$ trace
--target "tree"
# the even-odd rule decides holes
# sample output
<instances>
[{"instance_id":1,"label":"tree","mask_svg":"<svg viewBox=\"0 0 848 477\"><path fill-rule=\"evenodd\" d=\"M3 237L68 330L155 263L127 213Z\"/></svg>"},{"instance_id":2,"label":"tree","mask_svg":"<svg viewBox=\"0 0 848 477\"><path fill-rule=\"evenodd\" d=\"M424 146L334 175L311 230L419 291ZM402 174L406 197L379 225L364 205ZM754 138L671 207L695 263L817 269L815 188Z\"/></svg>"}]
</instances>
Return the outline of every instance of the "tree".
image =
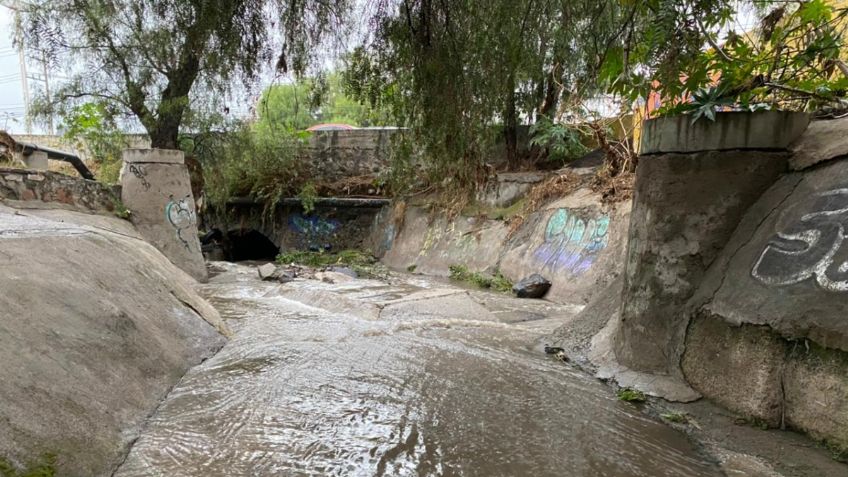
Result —
<instances>
[{"instance_id":1,"label":"tree","mask_svg":"<svg viewBox=\"0 0 848 477\"><path fill-rule=\"evenodd\" d=\"M41 49L54 62L70 65L77 70L72 79L58 90L47 107L79 101L99 100L138 120L150 137L152 147L177 149L179 132L188 111L204 102L214 102L232 91L237 80L248 87L267 64L276 59L276 71L301 75L307 70L313 47L330 33L338 31L349 4L348 0L325 1L313 0L37 0L30 3L24 14L29 48Z\"/></svg>"},{"instance_id":2,"label":"tree","mask_svg":"<svg viewBox=\"0 0 848 477\"><path fill-rule=\"evenodd\" d=\"M521 160L516 142L519 125L558 120L581 108L583 101L625 82L635 90L633 79L646 70L666 77L679 72L681 64L701 50L706 38L703 28L710 28L732 13L731 0L492 0L484 2L404 0L394 9L394 2L384 1L379 12L381 19L374 40L350 54L345 79L357 98L390 105L402 125L410 126L413 140L424 149L430 181L447 181L464 187L479 178L483 162L495 137L493 129L500 128L510 168L518 167Z\"/></svg>"},{"instance_id":3,"label":"tree","mask_svg":"<svg viewBox=\"0 0 848 477\"><path fill-rule=\"evenodd\" d=\"M326 75L321 74L310 78L303 78L294 82L269 86L264 91L257 105L257 129L272 131L286 128L298 130L302 130L319 123L342 123L357 126L373 126L390 124L387 112L351 98L345 92L341 76L337 72Z\"/></svg>"}]
</instances>

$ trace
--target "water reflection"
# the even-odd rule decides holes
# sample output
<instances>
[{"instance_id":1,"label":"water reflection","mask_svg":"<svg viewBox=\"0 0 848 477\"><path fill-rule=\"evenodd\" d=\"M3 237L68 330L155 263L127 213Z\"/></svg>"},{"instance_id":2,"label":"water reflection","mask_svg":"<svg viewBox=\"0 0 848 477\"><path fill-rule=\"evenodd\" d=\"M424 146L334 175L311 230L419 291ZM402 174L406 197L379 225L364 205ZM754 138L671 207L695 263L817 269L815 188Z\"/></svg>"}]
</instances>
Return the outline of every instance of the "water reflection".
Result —
<instances>
[{"instance_id":1,"label":"water reflection","mask_svg":"<svg viewBox=\"0 0 848 477\"><path fill-rule=\"evenodd\" d=\"M331 313L288 298L273 285L255 281L253 270L231 265L204 289L237 334L219 354L189 372L160 407L117 476L287 476L291 475L396 476L462 475L473 476L709 476L722 474L694 450L683 435L640 413L636 407L617 401L607 387L560 362L546 357L534 347L539 328L493 322L489 316L462 317L464 294L405 302L397 300L422 289L421 284L390 285L364 281L341 285L305 283L284 286L321 288L342 298L377 303L382 311L376 320L342 312ZM445 318L434 316L442 308Z\"/></svg>"}]
</instances>

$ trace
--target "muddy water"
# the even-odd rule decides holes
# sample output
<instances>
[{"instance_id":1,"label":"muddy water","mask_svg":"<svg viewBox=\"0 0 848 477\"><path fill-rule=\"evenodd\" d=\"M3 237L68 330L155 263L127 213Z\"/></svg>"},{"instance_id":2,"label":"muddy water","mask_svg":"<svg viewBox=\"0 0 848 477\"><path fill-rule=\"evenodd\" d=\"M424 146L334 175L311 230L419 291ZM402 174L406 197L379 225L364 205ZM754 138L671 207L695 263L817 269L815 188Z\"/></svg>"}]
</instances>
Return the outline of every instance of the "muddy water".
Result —
<instances>
[{"instance_id":1,"label":"muddy water","mask_svg":"<svg viewBox=\"0 0 848 477\"><path fill-rule=\"evenodd\" d=\"M362 280L339 286L310 281L285 285L296 293L280 293L280 287L257 281L253 269L231 265L228 272L216 277L204 290L235 331L235 336L217 355L189 372L160 406L117 475L122 476L283 476L295 475L394 476L464 475L471 476L721 476L714 465L697 452L683 435L642 413L636 406L617 401L608 387L539 351L537 339L557 322L543 319L507 324L469 301L467 294L420 293L431 284L424 282L390 285ZM313 306L318 302L330 304L334 312ZM384 311L374 314L370 303L380 303ZM402 304L404 295L425 297ZM314 299L325 292L329 300Z\"/></svg>"}]
</instances>

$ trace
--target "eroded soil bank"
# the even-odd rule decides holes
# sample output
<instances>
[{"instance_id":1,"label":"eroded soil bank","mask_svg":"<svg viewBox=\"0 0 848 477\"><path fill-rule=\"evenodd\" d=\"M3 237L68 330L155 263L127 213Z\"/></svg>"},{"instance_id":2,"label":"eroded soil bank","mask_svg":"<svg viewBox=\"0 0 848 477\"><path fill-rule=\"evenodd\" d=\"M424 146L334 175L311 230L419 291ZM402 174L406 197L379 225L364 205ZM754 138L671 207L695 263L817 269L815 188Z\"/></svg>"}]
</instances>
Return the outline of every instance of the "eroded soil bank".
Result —
<instances>
[{"instance_id":1,"label":"eroded soil bank","mask_svg":"<svg viewBox=\"0 0 848 477\"><path fill-rule=\"evenodd\" d=\"M189 371L153 416L117 476L262 475L563 475L588 476L838 475L844 468L818 449L797 446L798 442L752 429L797 462L790 473L772 473L778 466L725 445L705 445L688 435L687 425L674 428L661 421L652 405L634 405L617 400L613 389L572 365L543 354L542 347L551 332L579 310L571 306L464 290L436 280L397 274L387 281L353 279L327 283L308 279L282 284L259 281L255 267L216 263L217 274L203 290L232 328L235 335L217 355Z\"/></svg>"}]
</instances>

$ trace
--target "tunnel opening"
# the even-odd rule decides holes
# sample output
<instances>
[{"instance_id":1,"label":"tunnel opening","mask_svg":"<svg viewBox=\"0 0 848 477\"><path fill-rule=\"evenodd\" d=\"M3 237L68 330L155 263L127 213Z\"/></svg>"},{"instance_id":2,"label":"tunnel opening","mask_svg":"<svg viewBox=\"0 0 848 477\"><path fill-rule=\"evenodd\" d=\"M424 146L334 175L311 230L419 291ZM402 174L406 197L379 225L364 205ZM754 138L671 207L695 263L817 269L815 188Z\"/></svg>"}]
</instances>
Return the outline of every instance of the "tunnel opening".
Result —
<instances>
[{"instance_id":1,"label":"tunnel opening","mask_svg":"<svg viewBox=\"0 0 848 477\"><path fill-rule=\"evenodd\" d=\"M227 233L224 249L226 260L233 262L248 261L252 260L259 261L273 261L279 253L279 248L269 239L263 234L253 229L247 229L245 230L232 230Z\"/></svg>"}]
</instances>

